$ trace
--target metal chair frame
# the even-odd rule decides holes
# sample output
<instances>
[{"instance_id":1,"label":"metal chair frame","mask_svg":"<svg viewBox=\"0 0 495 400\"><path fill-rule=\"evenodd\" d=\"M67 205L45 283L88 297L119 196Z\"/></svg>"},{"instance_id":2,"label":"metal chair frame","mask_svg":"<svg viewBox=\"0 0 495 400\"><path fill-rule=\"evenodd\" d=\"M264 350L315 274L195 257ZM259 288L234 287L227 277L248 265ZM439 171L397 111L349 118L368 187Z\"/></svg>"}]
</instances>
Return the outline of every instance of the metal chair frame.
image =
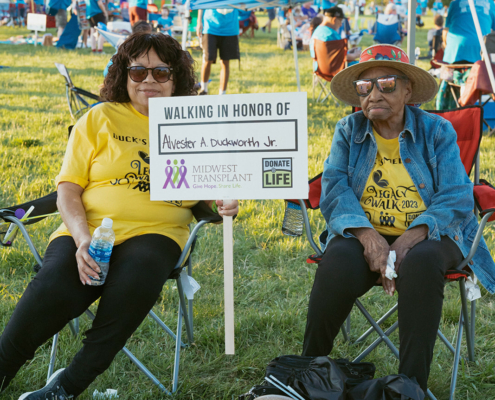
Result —
<instances>
[{"instance_id":1,"label":"metal chair frame","mask_svg":"<svg viewBox=\"0 0 495 400\"><path fill-rule=\"evenodd\" d=\"M330 82L321 78L315 73L313 73L313 83L312 87L313 93L313 100L317 103L323 103L330 97L334 100L335 106L337 107L341 106L337 100L331 92L331 90L326 85ZM317 99L315 100L315 90L318 85L322 88L321 89ZM323 94L324 95L326 96L320 101L320 100Z\"/></svg>"},{"instance_id":2,"label":"metal chair frame","mask_svg":"<svg viewBox=\"0 0 495 400\"><path fill-rule=\"evenodd\" d=\"M61 75L64 77L66 86L66 98L69 109L70 114L73 119L75 119L82 113L89 109L93 104L92 104L83 97L99 102L102 101L100 97L92 93L82 89L75 87L70 77L69 73L67 69L64 64L55 63L56 66Z\"/></svg>"},{"instance_id":3,"label":"metal chair frame","mask_svg":"<svg viewBox=\"0 0 495 400\"><path fill-rule=\"evenodd\" d=\"M179 294L179 301L178 322L176 334L150 309L149 315L175 342L174 368L172 382L172 390L170 391L162 384L158 378L154 375L125 347L121 350L161 391L170 396L177 391L180 361L180 349L194 343L193 324L193 300L186 300L183 287L180 276L175 277ZM197 234L202 227L210 221L201 220L194 227L175 267L174 271L180 270L186 267L188 276L192 276L192 268L191 255L189 252L197 238ZM2 218L15 224L19 229L27 243L30 250L38 264L42 267L42 259L23 223L17 218L13 216L5 216ZM49 380L54 371L57 349L59 333L56 333L53 338L47 377L47 381ZM77 336L79 332L79 322L77 318L69 323L69 327L74 336ZM188 341L187 345L182 342L182 323L184 319ZM95 317L94 314L89 309L84 312L92 321Z\"/></svg>"}]
</instances>

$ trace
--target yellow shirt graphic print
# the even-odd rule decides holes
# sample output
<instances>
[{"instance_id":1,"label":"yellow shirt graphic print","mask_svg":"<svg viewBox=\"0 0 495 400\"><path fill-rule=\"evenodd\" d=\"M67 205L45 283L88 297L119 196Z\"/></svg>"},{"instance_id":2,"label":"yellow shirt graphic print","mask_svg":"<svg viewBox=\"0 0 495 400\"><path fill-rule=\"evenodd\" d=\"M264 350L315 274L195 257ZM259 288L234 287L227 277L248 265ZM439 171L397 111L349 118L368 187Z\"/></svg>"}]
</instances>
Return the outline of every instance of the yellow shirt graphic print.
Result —
<instances>
[{"instance_id":1,"label":"yellow shirt graphic print","mask_svg":"<svg viewBox=\"0 0 495 400\"><path fill-rule=\"evenodd\" d=\"M426 208L400 157L398 138L386 140L374 131L374 136L377 143L377 154L374 166L366 184L360 203L367 217L373 226L380 234L397 236L402 234L409 226Z\"/></svg>"}]
</instances>

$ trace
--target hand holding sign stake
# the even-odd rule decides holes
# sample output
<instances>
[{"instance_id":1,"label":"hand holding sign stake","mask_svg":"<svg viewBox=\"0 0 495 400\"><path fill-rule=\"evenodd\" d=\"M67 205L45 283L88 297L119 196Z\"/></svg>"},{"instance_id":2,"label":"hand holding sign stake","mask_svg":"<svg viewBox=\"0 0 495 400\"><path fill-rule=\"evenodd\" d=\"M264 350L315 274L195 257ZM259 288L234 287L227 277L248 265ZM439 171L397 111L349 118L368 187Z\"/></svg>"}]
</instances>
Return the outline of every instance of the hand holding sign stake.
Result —
<instances>
[{"instance_id":1,"label":"hand holding sign stake","mask_svg":"<svg viewBox=\"0 0 495 400\"><path fill-rule=\"evenodd\" d=\"M234 312L234 285L233 262L233 220L232 216L223 216L223 230L224 252L224 293L225 325L225 354L230 355L235 355ZM229 204L232 200L224 200L224 206Z\"/></svg>"}]
</instances>

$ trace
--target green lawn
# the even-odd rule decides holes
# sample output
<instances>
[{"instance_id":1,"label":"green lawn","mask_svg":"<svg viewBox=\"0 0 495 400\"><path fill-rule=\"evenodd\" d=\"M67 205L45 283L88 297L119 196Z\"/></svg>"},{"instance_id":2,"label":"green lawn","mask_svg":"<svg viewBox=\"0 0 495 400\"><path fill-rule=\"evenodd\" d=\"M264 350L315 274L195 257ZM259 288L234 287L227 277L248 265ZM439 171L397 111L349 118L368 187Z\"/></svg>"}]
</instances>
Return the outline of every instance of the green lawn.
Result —
<instances>
[{"instance_id":1,"label":"green lawn","mask_svg":"<svg viewBox=\"0 0 495 400\"><path fill-rule=\"evenodd\" d=\"M203 230L194 261L194 275L201 285L194 311L196 344L182 352L179 399L232 399L262 380L266 363L280 354L297 354L301 352L308 300L316 267L304 262L311 249L304 238L290 238L282 235L283 201L242 201L240 214L234 225L235 244L236 356L224 355L223 317L222 227L210 226ZM67 138L67 127L72 124L65 99L64 82L53 62L65 63L76 85L96 93L103 79L102 72L114 49L105 45L106 56L92 55L88 49L71 51L43 47L0 45L0 65L8 65L10 69L0 69L0 128L1 168L0 207L29 200L54 191L54 179L61 165ZM233 62L228 93L292 92L297 90L292 52L277 48L274 29L270 35L257 31L255 39L241 38L241 64ZM495 308L492 297L485 290L477 308L476 363L461 366L457 399L495 399ZM336 121L350 113L350 106L337 107L331 102L316 106L311 99L311 60L308 52L299 52L302 91L308 91L309 177L319 173L328 154ZM34 260L25 244L19 239L13 248L0 250L0 327L4 327L24 289L33 276L32 267ZM96 380L80 398L89 400L94 389L118 388L121 399L167 399L120 353L109 370ZM128 346L169 387L172 372L173 342L151 321L146 320L129 341ZM23 368L1 398L17 399L20 394L44 386L51 342L40 348L35 357ZM429 385L440 400L448 398L452 356L442 344L437 343ZM441 329L450 340L454 338L460 303L457 286L448 285ZM154 310L175 330L178 303L174 283L166 284ZM481 176L495 183L495 138L484 138L481 152ZM56 368L65 367L81 345L81 338L74 338L66 328L61 335ZM383 346L368 358L377 365L377 377L397 372L398 363ZM45 248L49 235L60 223L60 218L51 218L29 229L39 249ZM394 303L377 288L365 295L364 302L376 317ZM353 358L369 344L349 345L339 336L332 356ZM355 309L352 314L352 338L356 338L366 327L365 321ZM428 16L425 28L417 30L417 41L424 55L426 51L426 31L433 23ZM15 35L28 34L25 30L0 27L0 41ZM213 67L209 93L218 93L219 65ZM485 235L490 249L495 250L495 231L490 226ZM322 218L315 212L311 220L317 230L323 230ZM202 54L193 52L199 71ZM81 320L82 332L90 326L84 316ZM368 35L361 43L363 48L373 42ZM399 338L396 332L391 338L397 343ZM428 68L427 62L420 62L421 67ZM266 19L260 16L260 26ZM434 108L432 102L424 108Z\"/></svg>"}]
</instances>

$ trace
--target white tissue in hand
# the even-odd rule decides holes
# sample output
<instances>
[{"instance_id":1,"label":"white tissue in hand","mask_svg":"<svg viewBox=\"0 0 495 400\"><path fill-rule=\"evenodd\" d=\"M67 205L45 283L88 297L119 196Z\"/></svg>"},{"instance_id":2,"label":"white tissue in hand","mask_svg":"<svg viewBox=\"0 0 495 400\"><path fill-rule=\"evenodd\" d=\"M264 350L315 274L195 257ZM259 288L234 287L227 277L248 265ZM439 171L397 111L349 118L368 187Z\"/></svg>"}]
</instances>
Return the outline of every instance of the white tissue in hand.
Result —
<instances>
[{"instance_id":1,"label":"white tissue in hand","mask_svg":"<svg viewBox=\"0 0 495 400\"><path fill-rule=\"evenodd\" d=\"M398 276L395 271L395 266L394 264L396 260L396 252L394 251L390 251L389 254L387 261L387 265L385 275L389 280L393 280L391 279L396 278Z\"/></svg>"}]
</instances>

